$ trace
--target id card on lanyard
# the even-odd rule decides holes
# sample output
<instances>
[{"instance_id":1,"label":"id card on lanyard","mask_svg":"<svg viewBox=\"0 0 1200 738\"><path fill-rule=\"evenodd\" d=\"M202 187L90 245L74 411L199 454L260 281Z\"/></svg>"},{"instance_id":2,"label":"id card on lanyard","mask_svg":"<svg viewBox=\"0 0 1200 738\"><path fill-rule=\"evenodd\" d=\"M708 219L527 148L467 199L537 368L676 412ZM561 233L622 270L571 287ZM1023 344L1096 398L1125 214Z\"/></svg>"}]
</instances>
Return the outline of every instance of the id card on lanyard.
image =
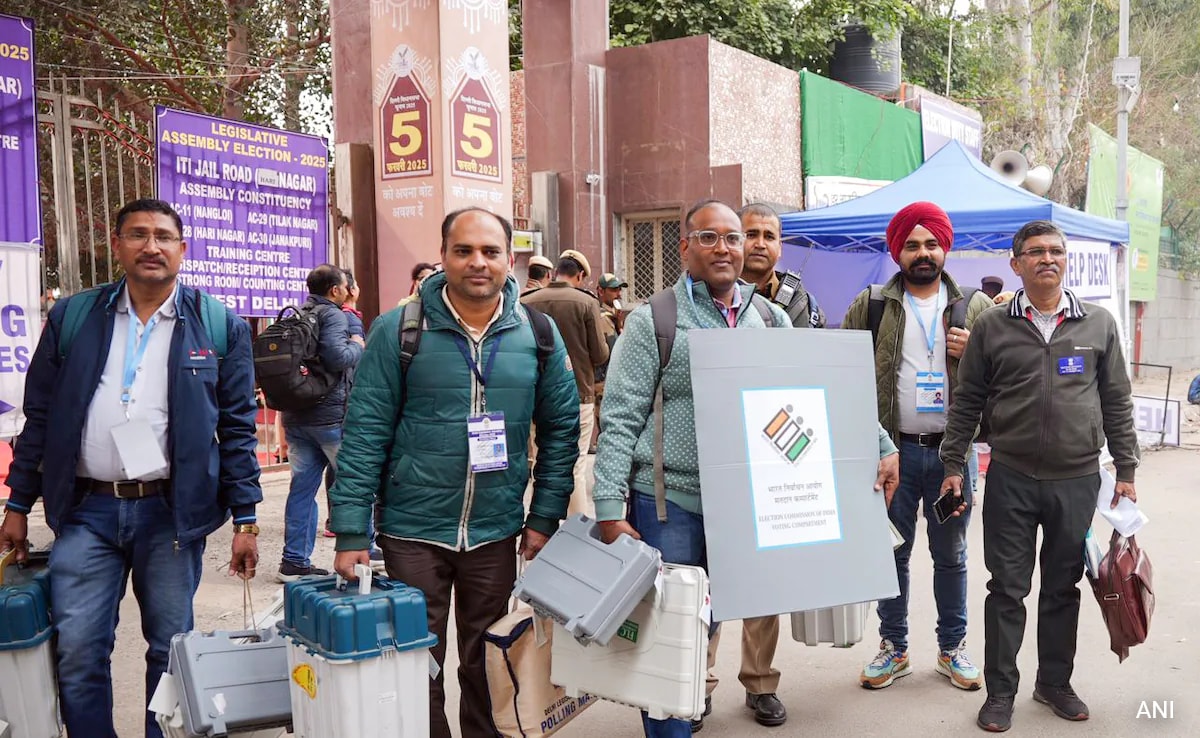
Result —
<instances>
[{"instance_id":1,"label":"id card on lanyard","mask_svg":"<svg viewBox=\"0 0 1200 738\"><path fill-rule=\"evenodd\" d=\"M144 418L130 418L130 405L133 401L132 390L145 357L152 332L158 323L158 314L152 317L139 338L137 332L138 320L131 307L130 312L120 398L127 421L111 428L111 436L116 447L127 480L137 480L149 475L166 471L170 467L150 423Z\"/></svg>"},{"instance_id":2,"label":"id card on lanyard","mask_svg":"<svg viewBox=\"0 0 1200 738\"><path fill-rule=\"evenodd\" d=\"M502 336L498 333L494 339L482 371L464 337L455 334L454 339L468 366L481 385L481 414L468 414L467 429L470 469L474 474L508 469L507 441L504 412L487 412L486 386L492 371Z\"/></svg>"},{"instance_id":3,"label":"id card on lanyard","mask_svg":"<svg viewBox=\"0 0 1200 738\"><path fill-rule=\"evenodd\" d=\"M943 295L944 287L940 287L933 314L933 318L927 327L918 306L910 293L904 293L926 341L928 364L928 371L917 371L915 383L915 408L918 413L944 413L946 408L945 373L934 371L934 361L938 327L943 309Z\"/></svg>"}]
</instances>

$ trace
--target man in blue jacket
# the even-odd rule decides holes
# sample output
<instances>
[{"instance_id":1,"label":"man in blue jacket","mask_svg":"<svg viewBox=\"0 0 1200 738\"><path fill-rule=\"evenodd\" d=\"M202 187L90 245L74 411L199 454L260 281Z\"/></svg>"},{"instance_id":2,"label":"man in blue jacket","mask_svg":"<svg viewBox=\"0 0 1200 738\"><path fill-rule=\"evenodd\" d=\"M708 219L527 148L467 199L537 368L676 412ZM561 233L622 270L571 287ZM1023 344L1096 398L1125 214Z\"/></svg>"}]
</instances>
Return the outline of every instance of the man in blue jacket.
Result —
<instances>
[{"instance_id":1,"label":"man in blue jacket","mask_svg":"<svg viewBox=\"0 0 1200 738\"><path fill-rule=\"evenodd\" d=\"M280 582L290 582L307 575L327 575L329 571L312 566L311 559L320 519L317 494L327 467L337 473L336 460L342 439L350 375L362 356L365 343L361 335L351 335L348 318L341 308L350 296L347 274L339 267L324 263L312 270L307 277L308 299L300 310L315 312L319 325L318 352L321 368L336 379L330 390L311 408L283 413L282 420L289 451L291 482L285 509L285 543L278 576Z\"/></svg>"},{"instance_id":2,"label":"man in blue jacket","mask_svg":"<svg viewBox=\"0 0 1200 738\"><path fill-rule=\"evenodd\" d=\"M27 518L39 496L56 539L50 560L52 609L57 633L57 668L62 717L71 738L115 738L110 663L119 605L131 572L147 644L147 702L167 666L170 637L193 628L193 599L200 580L206 538L232 515L235 528L229 572L253 578L257 562L255 507L262 499L256 455L256 411L249 327L213 298L176 282L186 248L179 215L163 200L136 200L118 212L111 248L126 273L124 279L60 300L51 310L28 374L24 406L27 423L17 443L7 482L12 491L0 533L0 550L16 548L18 561L27 557ZM148 712L144 735L157 738L163 735Z\"/></svg>"}]
</instances>

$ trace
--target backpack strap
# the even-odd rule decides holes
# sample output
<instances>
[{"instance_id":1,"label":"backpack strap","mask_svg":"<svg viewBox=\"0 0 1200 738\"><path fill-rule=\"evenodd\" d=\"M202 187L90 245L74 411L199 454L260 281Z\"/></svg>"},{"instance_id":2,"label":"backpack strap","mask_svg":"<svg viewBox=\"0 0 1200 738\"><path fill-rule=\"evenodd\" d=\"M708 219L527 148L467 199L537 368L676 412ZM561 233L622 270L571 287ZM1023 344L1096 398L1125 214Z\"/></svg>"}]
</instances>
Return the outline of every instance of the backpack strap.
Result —
<instances>
[{"instance_id":1,"label":"backpack strap","mask_svg":"<svg viewBox=\"0 0 1200 738\"><path fill-rule=\"evenodd\" d=\"M651 295L649 302L659 357L659 370L653 407L654 421L654 478L656 513L660 522L667 522L667 516L665 490L663 392L662 381L665 370L670 360L676 333L678 308L676 296L672 287Z\"/></svg>"},{"instance_id":2,"label":"backpack strap","mask_svg":"<svg viewBox=\"0 0 1200 738\"><path fill-rule=\"evenodd\" d=\"M67 298L65 312L59 332L58 343L58 353L61 360L66 358L71 346L87 317L95 306L103 288L95 287L76 294Z\"/></svg>"},{"instance_id":3,"label":"backpack strap","mask_svg":"<svg viewBox=\"0 0 1200 738\"><path fill-rule=\"evenodd\" d=\"M415 297L404 305L398 329L399 358L403 375L407 370L419 348L423 325L423 306L420 297Z\"/></svg>"},{"instance_id":4,"label":"backpack strap","mask_svg":"<svg viewBox=\"0 0 1200 738\"><path fill-rule=\"evenodd\" d=\"M227 307L222 302L202 291L196 289L196 308L208 336L217 351L219 360L227 357L228 345Z\"/></svg>"},{"instance_id":5,"label":"backpack strap","mask_svg":"<svg viewBox=\"0 0 1200 738\"><path fill-rule=\"evenodd\" d=\"M978 289L971 287L961 287L963 298L950 306L949 325L950 328L966 328L966 318L970 302Z\"/></svg>"},{"instance_id":6,"label":"backpack strap","mask_svg":"<svg viewBox=\"0 0 1200 738\"><path fill-rule=\"evenodd\" d=\"M751 303L756 309L763 321L766 327L780 327L774 313L770 309L767 299L756 293L751 296Z\"/></svg>"},{"instance_id":7,"label":"backpack strap","mask_svg":"<svg viewBox=\"0 0 1200 738\"><path fill-rule=\"evenodd\" d=\"M529 306L522 305L529 319L535 338L537 350L538 376L542 374L548 361L555 351L554 330L550 319L542 312Z\"/></svg>"},{"instance_id":8,"label":"backpack strap","mask_svg":"<svg viewBox=\"0 0 1200 738\"><path fill-rule=\"evenodd\" d=\"M882 292L884 286L877 284L871 284L869 288L868 317L868 323L872 336L873 346L877 347L878 341L878 337L885 306L885 299Z\"/></svg>"}]
</instances>

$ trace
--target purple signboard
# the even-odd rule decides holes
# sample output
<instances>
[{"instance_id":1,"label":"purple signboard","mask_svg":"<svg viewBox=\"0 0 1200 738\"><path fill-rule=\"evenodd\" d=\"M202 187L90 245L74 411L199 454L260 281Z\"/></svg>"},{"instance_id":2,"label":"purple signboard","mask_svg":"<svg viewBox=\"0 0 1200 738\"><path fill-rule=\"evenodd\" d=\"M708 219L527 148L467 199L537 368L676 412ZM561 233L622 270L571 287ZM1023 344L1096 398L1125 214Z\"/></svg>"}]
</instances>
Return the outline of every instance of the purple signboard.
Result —
<instances>
[{"instance_id":1,"label":"purple signboard","mask_svg":"<svg viewBox=\"0 0 1200 738\"><path fill-rule=\"evenodd\" d=\"M0 14L0 242L41 243L41 221L36 150L36 94L34 78L33 20Z\"/></svg>"},{"instance_id":2,"label":"purple signboard","mask_svg":"<svg viewBox=\"0 0 1200 738\"><path fill-rule=\"evenodd\" d=\"M157 113L158 197L173 204L183 220L188 252L179 277L183 283L211 293L243 317L274 317L284 306L303 303L307 295L306 276L314 267L328 261L328 146L318 137L159 107Z\"/></svg>"},{"instance_id":3,"label":"purple signboard","mask_svg":"<svg viewBox=\"0 0 1200 738\"><path fill-rule=\"evenodd\" d=\"M982 133L983 125L981 119L969 115L956 108L941 103L927 96L920 96L920 109L924 160L928 160L951 140L956 140L977 158L982 157Z\"/></svg>"}]
</instances>

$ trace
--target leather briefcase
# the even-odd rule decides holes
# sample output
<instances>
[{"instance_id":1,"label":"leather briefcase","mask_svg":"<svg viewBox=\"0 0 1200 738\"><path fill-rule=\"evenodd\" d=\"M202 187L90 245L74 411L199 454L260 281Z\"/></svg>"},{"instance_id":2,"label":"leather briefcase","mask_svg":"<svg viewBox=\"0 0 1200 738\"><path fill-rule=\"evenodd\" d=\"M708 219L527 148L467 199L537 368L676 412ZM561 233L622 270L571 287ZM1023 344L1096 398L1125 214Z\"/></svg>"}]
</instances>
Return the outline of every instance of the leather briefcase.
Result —
<instances>
[{"instance_id":1,"label":"leather briefcase","mask_svg":"<svg viewBox=\"0 0 1200 738\"><path fill-rule=\"evenodd\" d=\"M1094 578L1089 571L1089 580L1099 605L1110 636L1110 649L1123 661L1129 654L1130 647L1143 643L1147 637L1155 603L1152 566L1148 555L1138 545L1134 536L1126 538L1113 531L1109 550L1102 560Z\"/></svg>"}]
</instances>

